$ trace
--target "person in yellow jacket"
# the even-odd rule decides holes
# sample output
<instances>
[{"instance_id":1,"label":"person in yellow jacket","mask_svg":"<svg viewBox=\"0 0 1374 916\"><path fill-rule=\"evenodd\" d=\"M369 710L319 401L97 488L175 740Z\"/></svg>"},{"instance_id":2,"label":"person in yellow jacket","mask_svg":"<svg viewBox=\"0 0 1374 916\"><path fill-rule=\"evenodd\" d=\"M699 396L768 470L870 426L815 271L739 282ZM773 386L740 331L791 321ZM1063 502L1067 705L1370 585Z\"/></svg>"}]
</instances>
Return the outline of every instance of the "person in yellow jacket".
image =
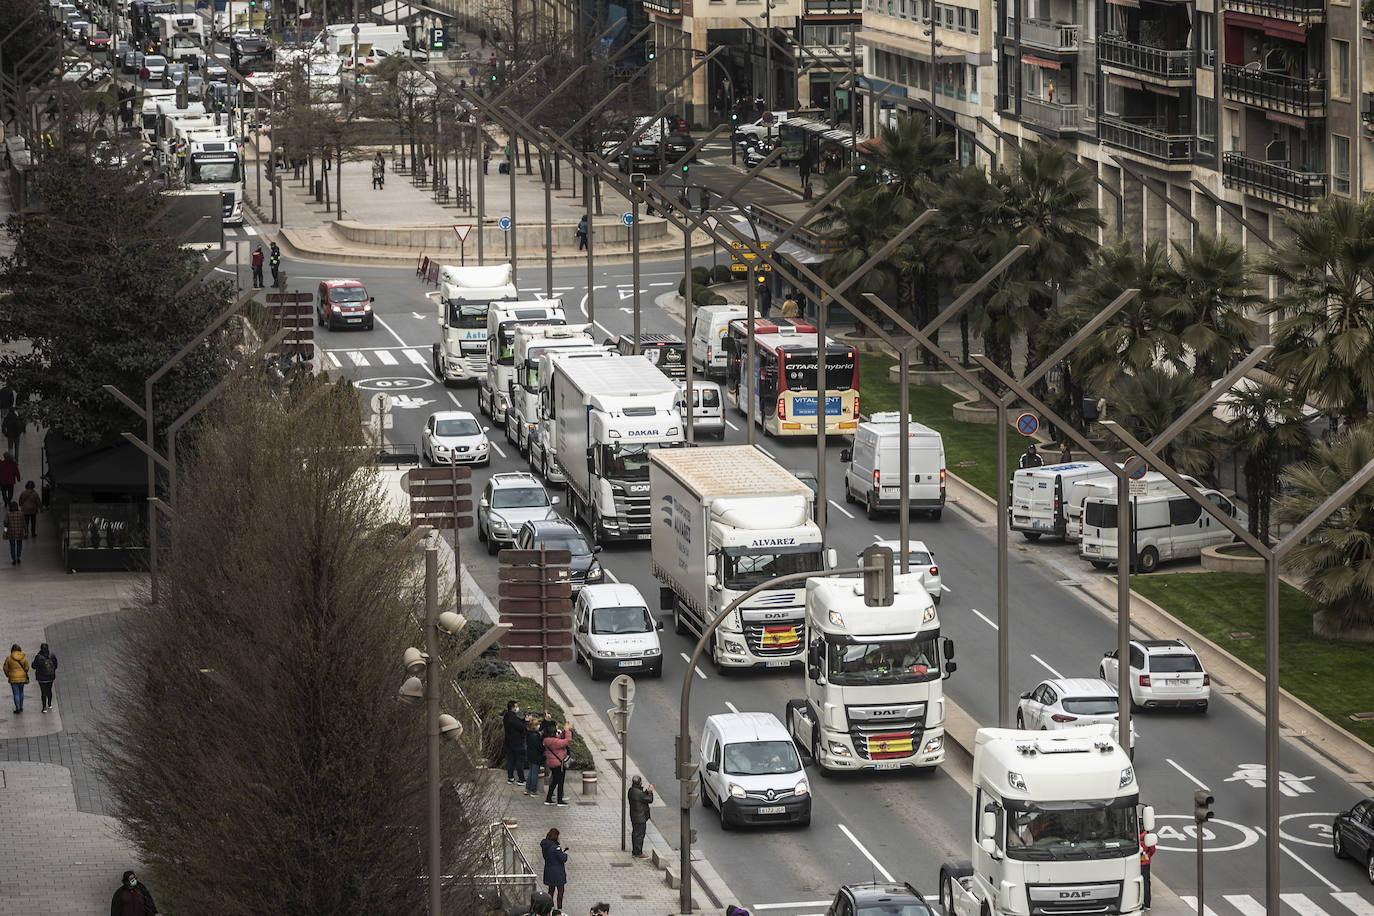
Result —
<instances>
[{"instance_id":1,"label":"person in yellow jacket","mask_svg":"<svg viewBox=\"0 0 1374 916\"><path fill-rule=\"evenodd\" d=\"M13 644L10 653L5 659L3 666L3 671L10 685L13 698L15 714L21 714L23 709L24 687L28 682L30 665L19 644Z\"/></svg>"}]
</instances>

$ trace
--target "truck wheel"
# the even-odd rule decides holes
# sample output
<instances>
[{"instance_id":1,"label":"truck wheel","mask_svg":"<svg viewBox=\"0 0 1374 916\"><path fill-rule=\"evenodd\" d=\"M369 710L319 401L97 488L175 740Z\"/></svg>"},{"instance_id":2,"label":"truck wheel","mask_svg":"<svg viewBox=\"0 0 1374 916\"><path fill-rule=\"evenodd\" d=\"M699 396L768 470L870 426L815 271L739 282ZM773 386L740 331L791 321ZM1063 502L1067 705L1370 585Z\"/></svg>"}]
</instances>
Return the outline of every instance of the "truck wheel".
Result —
<instances>
[{"instance_id":1,"label":"truck wheel","mask_svg":"<svg viewBox=\"0 0 1374 916\"><path fill-rule=\"evenodd\" d=\"M682 616L680 603L675 599L673 607L673 622L674 632L678 635L687 635L688 631Z\"/></svg>"},{"instance_id":2,"label":"truck wheel","mask_svg":"<svg viewBox=\"0 0 1374 916\"><path fill-rule=\"evenodd\" d=\"M1090 562L1093 568L1101 570L1106 569L1110 566L1110 563L1106 561L1096 560L1091 560Z\"/></svg>"},{"instance_id":3,"label":"truck wheel","mask_svg":"<svg viewBox=\"0 0 1374 916\"><path fill-rule=\"evenodd\" d=\"M1040 532L1023 531L1022 534L1025 539L1032 542L1037 541L1041 536Z\"/></svg>"},{"instance_id":4,"label":"truck wheel","mask_svg":"<svg viewBox=\"0 0 1374 916\"><path fill-rule=\"evenodd\" d=\"M867 518L870 520L876 520L878 516L878 513L874 497L870 492L866 499L866 504Z\"/></svg>"},{"instance_id":5,"label":"truck wheel","mask_svg":"<svg viewBox=\"0 0 1374 916\"><path fill-rule=\"evenodd\" d=\"M711 658L716 671L723 678L727 678L731 676L733 672L731 668L722 664L717 657L717 638L716 634L712 634L710 649Z\"/></svg>"},{"instance_id":6,"label":"truck wheel","mask_svg":"<svg viewBox=\"0 0 1374 916\"><path fill-rule=\"evenodd\" d=\"M943 913L948 914L953 914L952 880L948 874L942 872L939 887L939 905Z\"/></svg>"},{"instance_id":7,"label":"truck wheel","mask_svg":"<svg viewBox=\"0 0 1374 916\"><path fill-rule=\"evenodd\" d=\"M1152 573L1157 570L1159 561L1158 551L1153 547L1146 547L1140 553L1137 564L1138 571L1143 574L1147 574Z\"/></svg>"},{"instance_id":8,"label":"truck wheel","mask_svg":"<svg viewBox=\"0 0 1374 916\"><path fill-rule=\"evenodd\" d=\"M811 745L811 755L814 762L818 773L824 778L829 778L831 772L823 763L818 753L818 739L813 730Z\"/></svg>"}]
</instances>

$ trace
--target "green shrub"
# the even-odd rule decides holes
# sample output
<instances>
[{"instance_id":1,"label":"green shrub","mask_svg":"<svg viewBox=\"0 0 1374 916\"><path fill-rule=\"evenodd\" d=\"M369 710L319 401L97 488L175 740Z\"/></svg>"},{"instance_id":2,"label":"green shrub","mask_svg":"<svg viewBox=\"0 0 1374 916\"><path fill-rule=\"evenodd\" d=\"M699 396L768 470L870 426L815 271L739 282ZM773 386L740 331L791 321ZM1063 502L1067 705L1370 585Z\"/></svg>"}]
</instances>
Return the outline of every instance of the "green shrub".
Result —
<instances>
[{"instance_id":1,"label":"green shrub","mask_svg":"<svg viewBox=\"0 0 1374 916\"><path fill-rule=\"evenodd\" d=\"M729 264L716 264L712 270L713 283L717 284L722 283L731 282L733 279Z\"/></svg>"},{"instance_id":2,"label":"green shrub","mask_svg":"<svg viewBox=\"0 0 1374 916\"><path fill-rule=\"evenodd\" d=\"M542 707L542 694L540 684L533 679L520 677L494 679L465 679L460 686L483 722L483 736L482 747L490 766L503 766L505 760L503 716L508 701L516 700L523 711L537 713ZM580 734L574 732L574 739L569 748L568 769L573 770L593 769L594 765L591 755ZM565 712L550 696L549 713L560 723L566 721Z\"/></svg>"},{"instance_id":3,"label":"green shrub","mask_svg":"<svg viewBox=\"0 0 1374 916\"><path fill-rule=\"evenodd\" d=\"M696 266L692 268L692 278L694 287L704 287L710 285L712 278L711 269L704 266Z\"/></svg>"},{"instance_id":4,"label":"green shrub","mask_svg":"<svg viewBox=\"0 0 1374 916\"><path fill-rule=\"evenodd\" d=\"M694 287L692 299L697 306L714 305L724 304L726 302L725 298L706 287Z\"/></svg>"}]
</instances>

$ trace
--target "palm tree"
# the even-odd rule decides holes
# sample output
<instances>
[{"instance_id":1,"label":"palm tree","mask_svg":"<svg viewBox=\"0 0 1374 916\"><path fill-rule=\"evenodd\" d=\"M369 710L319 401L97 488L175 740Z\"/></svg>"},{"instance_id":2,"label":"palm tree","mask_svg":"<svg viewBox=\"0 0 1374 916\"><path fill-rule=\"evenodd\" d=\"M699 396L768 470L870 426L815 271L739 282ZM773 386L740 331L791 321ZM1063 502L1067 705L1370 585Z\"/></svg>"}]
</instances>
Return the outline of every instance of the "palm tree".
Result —
<instances>
[{"instance_id":1,"label":"palm tree","mask_svg":"<svg viewBox=\"0 0 1374 916\"><path fill-rule=\"evenodd\" d=\"M1310 432L1302 412L1302 402L1295 397L1288 386L1276 380L1248 381L1226 395L1225 406L1232 414L1226 423L1228 441L1236 453L1244 455L1245 498L1249 509L1249 531L1262 541L1269 542L1270 512L1277 488L1280 455L1284 450L1305 449L1310 441Z\"/></svg>"},{"instance_id":2,"label":"palm tree","mask_svg":"<svg viewBox=\"0 0 1374 916\"><path fill-rule=\"evenodd\" d=\"M941 211L935 230L921 235L919 256L923 258L934 275L955 285L974 281L1009 248L997 219L1005 202L1004 190L989 179L981 168L965 168L946 179L935 203ZM969 333L979 306L960 312L961 354L963 364L969 364ZM1009 348L1004 362L994 353L989 354L1005 371L1011 372Z\"/></svg>"},{"instance_id":3,"label":"palm tree","mask_svg":"<svg viewBox=\"0 0 1374 916\"><path fill-rule=\"evenodd\" d=\"M1351 500L1321 523L1310 536L1294 548L1289 556L1289 568L1306 577L1305 589L1323 608L1314 618L1314 631L1319 635L1338 636L1353 629L1374 627L1374 484L1366 484ZM1289 468L1280 477L1287 491L1277 502L1275 513L1277 522L1295 524L1306 518L1335 491L1356 475L1374 456L1374 424L1356 427L1331 441L1317 445L1310 461Z\"/></svg>"},{"instance_id":4,"label":"palm tree","mask_svg":"<svg viewBox=\"0 0 1374 916\"><path fill-rule=\"evenodd\" d=\"M1210 381L1220 377L1235 356L1251 348L1255 335L1255 323L1248 317L1250 312L1262 302L1248 278L1246 260L1242 248L1223 238L1203 234L1199 236L1195 250L1175 240L1173 247L1176 256L1175 293L1181 307L1177 313L1179 338L1193 355L1196 375Z\"/></svg>"},{"instance_id":5,"label":"palm tree","mask_svg":"<svg viewBox=\"0 0 1374 916\"><path fill-rule=\"evenodd\" d=\"M1326 414L1351 426L1368 416L1370 395L1374 393L1374 205L1367 197L1356 202L1327 197L1312 215L1294 215L1284 218L1293 238L1265 258L1261 270L1282 283L1283 292L1265 306L1264 313L1276 319L1272 329L1275 370L1282 376L1291 379L1299 396L1316 401Z\"/></svg>"},{"instance_id":6,"label":"palm tree","mask_svg":"<svg viewBox=\"0 0 1374 916\"><path fill-rule=\"evenodd\" d=\"M1112 394L1115 419L1135 438L1147 442L1163 431L1207 391L1207 385L1193 375L1165 367L1152 366L1119 376ZM1209 413L1197 420L1167 446L1162 456L1169 466L1188 474L1203 474L1211 468L1216 458L1222 431L1221 423Z\"/></svg>"},{"instance_id":7,"label":"palm tree","mask_svg":"<svg viewBox=\"0 0 1374 916\"><path fill-rule=\"evenodd\" d=\"M831 214L827 218L830 239L839 246L839 250L820 265L818 272L831 285L847 279L857 270L900 229L902 222L896 214L896 199L890 195L861 194L843 196L835 202ZM862 295L871 291L889 300L900 291L904 277L897 259L889 258L872 268L850 288L847 299L864 314L875 320L880 320L881 316Z\"/></svg>"}]
</instances>

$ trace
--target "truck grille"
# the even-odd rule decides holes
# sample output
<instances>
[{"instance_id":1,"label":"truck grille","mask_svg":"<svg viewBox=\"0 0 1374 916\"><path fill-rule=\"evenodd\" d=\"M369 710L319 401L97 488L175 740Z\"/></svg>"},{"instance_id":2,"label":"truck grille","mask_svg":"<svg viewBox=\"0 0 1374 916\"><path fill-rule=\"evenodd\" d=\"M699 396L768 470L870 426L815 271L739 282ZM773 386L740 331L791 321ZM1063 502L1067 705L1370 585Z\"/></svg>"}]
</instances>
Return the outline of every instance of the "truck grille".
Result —
<instances>
[{"instance_id":1,"label":"truck grille","mask_svg":"<svg viewBox=\"0 0 1374 916\"><path fill-rule=\"evenodd\" d=\"M1097 884L1047 885L1028 885L1027 892L1030 913L1034 916L1089 916L1093 914L1116 914L1121 912L1121 884L1116 882Z\"/></svg>"},{"instance_id":2,"label":"truck grille","mask_svg":"<svg viewBox=\"0 0 1374 916\"><path fill-rule=\"evenodd\" d=\"M802 621L787 623L745 624L744 631L748 647L753 654L760 657L792 656L798 654L803 644L805 630Z\"/></svg>"},{"instance_id":3,"label":"truck grille","mask_svg":"<svg viewBox=\"0 0 1374 916\"><path fill-rule=\"evenodd\" d=\"M616 495L615 502L618 517L624 519L625 528L636 531L649 531L652 522L651 499L649 495L637 496L626 496Z\"/></svg>"},{"instance_id":4,"label":"truck grille","mask_svg":"<svg viewBox=\"0 0 1374 916\"><path fill-rule=\"evenodd\" d=\"M876 724L852 725L851 735L856 751L860 758L870 760L905 759L919 751L924 729L922 720L904 719Z\"/></svg>"}]
</instances>

